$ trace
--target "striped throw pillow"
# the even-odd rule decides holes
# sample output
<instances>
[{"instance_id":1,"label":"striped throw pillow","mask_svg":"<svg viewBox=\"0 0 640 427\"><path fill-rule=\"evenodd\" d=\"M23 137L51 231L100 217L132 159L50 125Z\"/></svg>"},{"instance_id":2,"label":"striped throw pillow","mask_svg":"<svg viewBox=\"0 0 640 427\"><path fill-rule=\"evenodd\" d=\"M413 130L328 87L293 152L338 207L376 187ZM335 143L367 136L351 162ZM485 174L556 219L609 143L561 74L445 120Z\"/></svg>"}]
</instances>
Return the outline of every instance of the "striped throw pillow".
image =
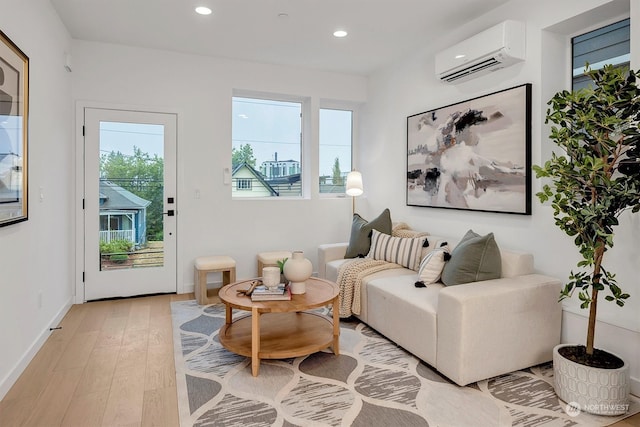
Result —
<instances>
[{"instance_id":1,"label":"striped throw pillow","mask_svg":"<svg viewBox=\"0 0 640 427\"><path fill-rule=\"evenodd\" d=\"M440 246L427 254L420 263L418 272L419 280L423 281L426 285L435 283L440 280L441 274L446 262L450 257L450 251L447 242L443 242Z\"/></svg>"},{"instance_id":2,"label":"striped throw pillow","mask_svg":"<svg viewBox=\"0 0 640 427\"><path fill-rule=\"evenodd\" d=\"M426 238L425 236L413 238L401 238L382 233L374 229L372 233L371 247L367 257L377 260L382 260L398 264L413 270L417 270L419 266L422 247Z\"/></svg>"}]
</instances>

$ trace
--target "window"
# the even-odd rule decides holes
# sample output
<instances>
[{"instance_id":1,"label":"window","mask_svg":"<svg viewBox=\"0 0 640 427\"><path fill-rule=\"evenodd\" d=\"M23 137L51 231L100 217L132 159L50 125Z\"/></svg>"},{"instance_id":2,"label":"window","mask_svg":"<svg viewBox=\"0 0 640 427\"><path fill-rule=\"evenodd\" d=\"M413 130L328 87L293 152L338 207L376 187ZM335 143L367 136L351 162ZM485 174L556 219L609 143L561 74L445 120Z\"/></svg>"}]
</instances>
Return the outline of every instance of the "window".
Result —
<instances>
[{"instance_id":1,"label":"window","mask_svg":"<svg viewBox=\"0 0 640 427\"><path fill-rule=\"evenodd\" d=\"M302 103L275 99L232 97L232 183L232 197L302 197L301 177L302 127Z\"/></svg>"},{"instance_id":2,"label":"window","mask_svg":"<svg viewBox=\"0 0 640 427\"><path fill-rule=\"evenodd\" d=\"M352 156L353 112L349 110L333 109L319 109L319 189L320 193L345 193L346 177L352 166Z\"/></svg>"},{"instance_id":3,"label":"window","mask_svg":"<svg viewBox=\"0 0 640 427\"><path fill-rule=\"evenodd\" d=\"M573 91L587 86L591 81L589 77L584 75L584 69L587 62L590 64L591 69L596 70L601 68L606 64L610 64L622 67L629 66L630 60L630 19L625 20L611 24L593 31L583 34L572 39L573 63Z\"/></svg>"},{"instance_id":4,"label":"window","mask_svg":"<svg viewBox=\"0 0 640 427\"><path fill-rule=\"evenodd\" d=\"M252 188L252 181L251 179L243 178L238 178L236 181L236 188L239 190L249 190L249 192Z\"/></svg>"}]
</instances>

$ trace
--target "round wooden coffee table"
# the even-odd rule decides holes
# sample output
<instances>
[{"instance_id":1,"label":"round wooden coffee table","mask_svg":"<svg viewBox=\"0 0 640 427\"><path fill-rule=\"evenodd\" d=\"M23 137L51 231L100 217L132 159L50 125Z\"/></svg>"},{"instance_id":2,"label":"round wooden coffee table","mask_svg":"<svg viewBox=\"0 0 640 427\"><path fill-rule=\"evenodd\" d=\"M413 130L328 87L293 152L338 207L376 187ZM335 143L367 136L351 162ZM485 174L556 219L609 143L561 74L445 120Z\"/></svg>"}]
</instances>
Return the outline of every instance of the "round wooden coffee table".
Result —
<instances>
[{"instance_id":1,"label":"round wooden coffee table","mask_svg":"<svg viewBox=\"0 0 640 427\"><path fill-rule=\"evenodd\" d=\"M219 330L219 340L222 346L233 352L252 359L252 376L258 376L261 359L280 359L307 355L332 346L333 353L339 355L339 288L337 284L326 280L312 277L306 281L306 294L292 295L291 301L269 301L253 302L250 297L238 294L237 291L248 289L253 279L232 283L221 288L218 296L226 307L226 323ZM314 312L305 311L329 305L333 305L333 318ZM248 311L252 314L232 320L232 309Z\"/></svg>"}]
</instances>

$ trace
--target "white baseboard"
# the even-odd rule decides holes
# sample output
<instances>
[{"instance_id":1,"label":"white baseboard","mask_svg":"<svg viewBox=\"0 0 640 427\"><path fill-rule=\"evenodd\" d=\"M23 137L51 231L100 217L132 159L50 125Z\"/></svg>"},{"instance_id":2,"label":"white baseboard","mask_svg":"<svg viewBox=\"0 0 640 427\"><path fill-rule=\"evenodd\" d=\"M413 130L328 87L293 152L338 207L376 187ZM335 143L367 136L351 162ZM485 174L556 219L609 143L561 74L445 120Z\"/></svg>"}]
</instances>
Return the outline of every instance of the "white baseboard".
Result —
<instances>
[{"instance_id":1,"label":"white baseboard","mask_svg":"<svg viewBox=\"0 0 640 427\"><path fill-rule=\"evenodd\" d=\"M630 379L630 389L631 393L635 396L640 397L640 379L632 377Z\"/></svg>"},{"instance_id":2,"label":"white baseboard","mask_svg":"<svg viewBox=\"0 0 640 427\"><path fill-rule=\"evenodd\" d=\"M51 334L50 328L57 327L72 305L73 296L71 296L59 311L44 329L42 333L38 336L12 369L11 369L7 375L0 383L0 400L2 400L29 364Z\"/></svg>"}]
</instances>

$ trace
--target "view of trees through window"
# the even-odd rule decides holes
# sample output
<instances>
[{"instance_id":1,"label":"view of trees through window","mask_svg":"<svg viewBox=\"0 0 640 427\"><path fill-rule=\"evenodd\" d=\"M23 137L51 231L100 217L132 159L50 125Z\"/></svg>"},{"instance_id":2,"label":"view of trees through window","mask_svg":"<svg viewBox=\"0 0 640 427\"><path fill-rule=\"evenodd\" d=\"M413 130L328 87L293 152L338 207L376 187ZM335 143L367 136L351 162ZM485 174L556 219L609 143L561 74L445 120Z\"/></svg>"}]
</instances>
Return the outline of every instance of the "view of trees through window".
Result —
<instances>
[{"instance_id":1,"label":"view of trees through window","mask_svg":"<svg viewBox=\"0 0 640 427\"><path fill-rule=\"evenodd\" d=\"M113 151L101 155L100 162L101 179L111 182L145 200L151 202L147 210L146 222L147 240L152 241L163 241L163 219L162 215L163 201L163 181L164 165L163 158L156 155L152 156L137 147L133 147L134 155L126 155L118 151Z\"/></svg>"},{"instance_id":2,"label":"view of trees through window","mask_svg":"<svg viewBox=\"0 0 640 427\"><path fill-rule=\"evenodd\" d=\"M627 19L611 24L575 37L572 40L573 62L573 90L577 90L590 84L591 80L588 76L584 75L585 65L588 62L591 69L596 70L601 68L606 64L610 64L622 67L628 67L630 63L630 20Z\"/></svg>"},{"instance_id":3,"label":"view of trees through window","mask_svg":"<svg viewBox=\"0 0 640 427\"><path fill-rule=\"evenodd\" d=\"M164 262L164 220L163 215L165 163L164 158L164 126L155 124L127 123L100 121L99 190L100 270L140 267L149 267L162 266Z\"/></svg>"}]
</instances>

